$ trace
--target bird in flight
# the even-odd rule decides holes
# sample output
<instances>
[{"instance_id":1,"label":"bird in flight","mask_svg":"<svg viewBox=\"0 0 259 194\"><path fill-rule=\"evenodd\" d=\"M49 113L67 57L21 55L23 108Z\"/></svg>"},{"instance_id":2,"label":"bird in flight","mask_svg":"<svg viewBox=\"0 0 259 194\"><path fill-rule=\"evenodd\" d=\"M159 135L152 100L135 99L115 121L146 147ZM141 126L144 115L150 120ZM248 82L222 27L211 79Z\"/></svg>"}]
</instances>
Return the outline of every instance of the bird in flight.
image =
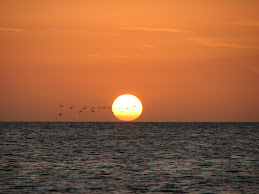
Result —
<instances>
[{"instance_id":1,"label":"bird in flight","mask_svg":"<svg viewBox=\"0 0 259 194\"><path fill-rule=\"evenodd\" d=\"M81 111L83 110L79 111L79 114L84 111Z\"/></svg>"},{"instance_id":2,"label":"bird in flight","mask_svg":"<svg viewBox=\"0 0 259 194\"><path fill-rule=\"evenodd\" d=\"M70 108L70 111L73 107L72 105Z\"/></svg>"},{"instance_id":3,"label":"bird in flight","mask_svg":"<svg viewBox=\"0 0 259 194\"><path fill-rule=\"evenodd\" d=\"M84 110L87 108L85 107L83 108L81 109Z\"/></svg>"},{"instance_id":4,"label":"bird in flight","mask_svg":"<svg viewBox=\"0 0 259 194\"><path fill-rule=\"evenodd\" d=\"M60 105L60 107L63 107L65 105Z\"/></svg>"},{"instance_id":5,"label":"bird in flight","mask_svg":"<svg viewBox=\"0 0 259 194\"><path fill-rule=\"evenodd\" d=\"M105 106L103 107L98 107L98 109L103 109L101 108L105 109L107 107Z\"/></svg>"},{"instance_id":6,"label":"bird in flight","mask_svg":"<svg viewBox=\"0 0 259 194\"><path fill-rule=\"evenodd\" d=\"M62 116L62 113L60 113L59 116Z\"/></svg>"},{"instance_id":7,"label":"bird in flight","mask_svg":"<svg viewBox=\"0 0 259 194\"><path fill-rule=\"evenodd\" d=\"M94 112L95 111L93 106L91 109L91 112Z\"/></svg>"}]
</instances>

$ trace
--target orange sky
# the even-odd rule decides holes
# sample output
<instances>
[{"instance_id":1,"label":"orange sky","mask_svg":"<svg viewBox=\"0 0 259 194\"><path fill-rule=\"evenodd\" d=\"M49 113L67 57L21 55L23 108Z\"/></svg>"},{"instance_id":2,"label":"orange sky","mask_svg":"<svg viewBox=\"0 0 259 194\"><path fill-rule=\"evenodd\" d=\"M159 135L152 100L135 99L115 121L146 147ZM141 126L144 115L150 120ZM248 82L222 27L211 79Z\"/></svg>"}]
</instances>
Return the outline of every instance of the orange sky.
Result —
<instances>
[{"instance_id":1,"label":"orange sky","mask_svg":"<svg viewBox=\"0 0 259 194\"><path fill-rule=\"evenodd\" d=\"M63 104L67 107L71 105L78 109L84 106L96 106L111 105L117 96L126 93L134 94L143 102L143 112L137 121L259 121L259 0L253 0L132 0L65 0L61 1L55 0L0 0L0 90L0 121L119 121L109 112L85 113L81 115L66 110L62 119L56 115L60 112L58 105Z\"/></svg>"}]
</instances>

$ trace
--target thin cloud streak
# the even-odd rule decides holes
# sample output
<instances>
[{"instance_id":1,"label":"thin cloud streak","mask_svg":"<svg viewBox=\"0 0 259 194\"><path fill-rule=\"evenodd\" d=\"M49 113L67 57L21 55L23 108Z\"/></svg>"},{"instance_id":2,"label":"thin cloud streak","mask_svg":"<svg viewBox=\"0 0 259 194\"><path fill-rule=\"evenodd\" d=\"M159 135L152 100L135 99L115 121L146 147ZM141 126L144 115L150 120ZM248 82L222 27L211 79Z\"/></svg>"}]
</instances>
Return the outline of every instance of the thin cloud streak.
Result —
<instances>
[{"instance_id":1,"label":"thin cloud streak","mask_svg":"<svg viewBox=\"0 0 259 194\"><path fill-rule=\"evenodd\" d=\"M14 28L1 28L0 26L0 31L4 31L15 32L22 32L25 30Z\"/></svg>"},{"instance_id":2,"label":"thin cloud streak","mask_svg":"<svg viewBox=\"0 0 259 194\"><path fill-rule=\"evenodd\" d=\"M97 54L89 54L86 56L91 57L95 57L99 55Z\"/></svg>"},{"instance_id":3,"label":"thin cloud streak","mask_svg":"<svg viewBox=\"0 0 259 194\"><path fill-rule=\"evenodd\" d=\"M216 41L206 39L196 38L187 38L187 40L190 40L194 42L199 45L207 46L212 47L225 47L240 48L257 48L255 47L247 46L236 44L229 43Z\"/></svg>"},{"instance_id":4,"label":"thin cloud streak","mask_svg":"<svg viewBox=\"0 0 259 194\"><path fill-rule=\"evenodd\" d=\"M112 58L128 58L130 56L123 55L120 55L116 56L112 56Z\"/></svg>"},{"instance_id":5,"label":"thin cloud streak","mask_svg":"<svg viewBox=\"0 0 259 194\"><path fill-rule=\"evenodd\" d=\"M143 47L152 48L154 47L151 45L145 45L144 43Z\"/></svg>"},{"instance_id":6,"label":"thin cloud streak","mask_svg":"<svg viewBox=\"0 0 259 194\"><path fill-rule=\"evenodd\" d=\"M259 27L259 21L253 20L246 20L242 21L239 21L227 23L230 24L242 26L257 27Z\"/></svg>"},{"instance_id":7,"label":"thin cloud streak","mask_svg":"<svg viewBox=\"0 0 259 194\"><path fill-rule=\"evenodd\" d=\"M103 34L105 34L105 35L118 36L118 34L116 33L111 33L107 32Z\"/></svg>"},{"instance_id":8,"label":"thin cloud streak","mask_svg":"<svg viewBox=\"0 0 259 194\"><path fill-rule=\"evenodd\" d=\"M169 32L182 33L186 33L191 32L186 30L181 29L167 28L154 28L138 27L122 27L119 29L123 30L136 31L144 31L159 32Z\"/></svg>"}]
</instances>

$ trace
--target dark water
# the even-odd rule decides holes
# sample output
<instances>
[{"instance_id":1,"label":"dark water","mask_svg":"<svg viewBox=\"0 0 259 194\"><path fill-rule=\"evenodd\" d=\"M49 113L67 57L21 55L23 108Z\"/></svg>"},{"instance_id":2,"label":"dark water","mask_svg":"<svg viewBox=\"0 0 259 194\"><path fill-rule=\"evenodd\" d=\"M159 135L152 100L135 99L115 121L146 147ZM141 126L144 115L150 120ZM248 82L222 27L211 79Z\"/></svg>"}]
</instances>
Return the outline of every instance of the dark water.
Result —
<instances>
[{"instance_id":1,"label":"dark water","mask_svg":"<svg viewBox=\"0 0 259 194\"><path fill-rule=\"evenodd\" d=\"M259 193L259 123L0 123L0 193L47 193L51 192L72 193L133 193L152 192L156 193L173 192L182 193L186 192L197 193L209 192L214 193Z\"/></svg>"}]
</instances>

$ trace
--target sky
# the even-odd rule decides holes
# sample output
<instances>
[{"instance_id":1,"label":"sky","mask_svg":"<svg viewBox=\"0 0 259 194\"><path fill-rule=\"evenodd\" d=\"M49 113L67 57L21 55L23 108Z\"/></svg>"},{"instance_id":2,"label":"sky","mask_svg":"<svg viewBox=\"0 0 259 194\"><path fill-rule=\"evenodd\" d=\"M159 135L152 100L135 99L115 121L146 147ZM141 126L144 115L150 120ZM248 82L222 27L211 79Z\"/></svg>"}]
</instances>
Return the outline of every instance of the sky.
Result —
<instances>
[{"instance_id":1,"label":"sky","mask_svg":"<svg viewBox=\"0 0 259 194\"><path fill-rule=\"evenodd\" d=\"M143 105L143 114L135 121L144 122L240 122L259 121L259 0L253 0L103 0L0 0L0 121L118 121L111 111L85 112L79 115L77 111L84 106L111 106L113 102L120 94L132 94L138 97ZM74 110L69 110L68 106L74 106ZM63 111L62 117L57 115ZM64 105L63 110L58 106Z\"/></svg>"}]
</instances>

